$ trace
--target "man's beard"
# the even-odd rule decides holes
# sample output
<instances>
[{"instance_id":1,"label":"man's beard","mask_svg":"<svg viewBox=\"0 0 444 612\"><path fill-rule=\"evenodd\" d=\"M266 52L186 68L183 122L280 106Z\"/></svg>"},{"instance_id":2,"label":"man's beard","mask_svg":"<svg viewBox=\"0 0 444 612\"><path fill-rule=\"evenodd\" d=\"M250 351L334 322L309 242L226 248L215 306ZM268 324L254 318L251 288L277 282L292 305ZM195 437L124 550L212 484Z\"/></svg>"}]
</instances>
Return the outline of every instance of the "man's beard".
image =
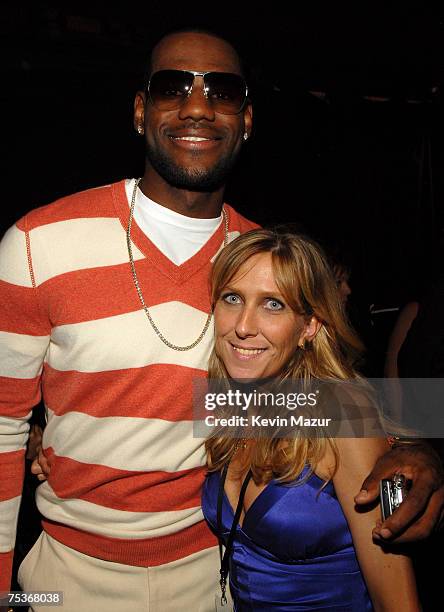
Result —
<instances>
[{"instance_id":1,"label":"man's beard","mask_svg":"<svg viewBox=\"0 0 444 612\"><path fill-rule=\"evenodd\" d=\"M146 155L151 165L154 169L167 183L176 188L199 192L213 192L223 187L232 168L238 156L238 152L234 152L229 155L222 156L217 163L209 169L204 169L178 166L166 153L158 148L151 147L148 143L146 150Z\"/></svg>"}]
</instances>

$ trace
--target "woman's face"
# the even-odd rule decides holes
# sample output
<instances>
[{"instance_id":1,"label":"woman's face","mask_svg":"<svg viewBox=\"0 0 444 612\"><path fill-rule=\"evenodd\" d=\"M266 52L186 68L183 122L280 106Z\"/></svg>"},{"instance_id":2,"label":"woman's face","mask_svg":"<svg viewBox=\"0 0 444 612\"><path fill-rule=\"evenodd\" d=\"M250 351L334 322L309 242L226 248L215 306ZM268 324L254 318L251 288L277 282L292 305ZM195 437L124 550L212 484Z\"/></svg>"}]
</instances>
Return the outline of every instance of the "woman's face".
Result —
<instances>
[{"instance_id":1,"label":"woman's face","mask_svg":"<svg viewBox=\"0 0 444 612\"><path fill-rule=\"evenodd\" d=\"M341 301L345 304L347 301L349 296L352 292L349 283L349 275L344 271L337 279L337 285Z\"/></svg>"},{"instance_id":2,"label":"woman's face","mask_svg":"<svg viewBox=\"0 0 444 612\"><path fill-rule=\"evenodd\" d=\"M312 322L307 323L303 317L292 310L277 287L274 277L271 253L260 253L247 260L240 268L228 285L224 287L216 304L214 313L216 344L216 352L224 363L230 377L237 379L253 379L269 377L279 374L297 349L299 344L308 334Z\"/></svg>"}]
</instances>

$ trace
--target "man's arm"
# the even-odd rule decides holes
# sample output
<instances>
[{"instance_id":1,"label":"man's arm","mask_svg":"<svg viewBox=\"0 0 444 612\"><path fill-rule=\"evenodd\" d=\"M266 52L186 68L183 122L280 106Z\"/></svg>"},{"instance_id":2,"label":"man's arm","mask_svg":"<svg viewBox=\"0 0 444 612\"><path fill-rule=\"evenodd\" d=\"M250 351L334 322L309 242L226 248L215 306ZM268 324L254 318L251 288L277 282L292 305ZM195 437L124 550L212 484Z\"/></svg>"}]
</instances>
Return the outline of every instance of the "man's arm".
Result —
<instances>
[{"instance_id":1,"label":"man's arm","mask_svg":"<svg viewBox=\"0 0 444 612\"><path fill-rule=\"evenodd\" d=\"M48 346L50 329L49 322L42 311L32 263L31 243L25 219L7 232L0 244L0 472L2 476L0 483L0 592L9 590L17 520L23 482L24 458L29 426L27 422L31 414L32 407L40 401L40 378L44 356Z\"/></svg>"},{"instance_id":2,"label":"man's arm","mask_svg":"<svg viewBox=\"0 0 444 612\"><path fill-rule=\"evenodd\" d=\"M355 497L355 502L359 505L371 504L379 495L379 483L382 478L391 478L397 473L401 473L412 481L412 486L405 500L397 510L383 523L379 521L373 532L375 539L388 540L398 543L404 543L416 541L429 537L432 532L442 526L444 515L444 471L442 463L438 455L427 442L419 440L413 444L399 442L389 451L378 459L372 471L362 484L360 493Z\"/></svg>"}]
</instances>

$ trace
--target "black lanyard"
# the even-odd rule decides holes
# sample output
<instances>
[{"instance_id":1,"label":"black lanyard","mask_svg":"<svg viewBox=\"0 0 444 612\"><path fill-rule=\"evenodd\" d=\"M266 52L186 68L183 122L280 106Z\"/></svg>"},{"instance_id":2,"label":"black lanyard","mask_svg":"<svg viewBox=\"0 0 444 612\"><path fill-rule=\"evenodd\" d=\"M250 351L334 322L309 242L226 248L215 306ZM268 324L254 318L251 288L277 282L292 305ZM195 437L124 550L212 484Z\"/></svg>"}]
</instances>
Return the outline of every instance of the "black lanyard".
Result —
<instances>
[{"instance_id":1,"label":"black lanyard","mask_svg":"<svg viewBox=\"0 0 444 612\"><path fill-rule=\"evenodd\" d=\"M221 600L221 605L224 606L227 604L226 593L226 583L229 570L229 558L231 554L236 531L238 525L247 486L252 476L251 470L249 470L242 485L236 509L226 545L225 553L222 556L222 509L224 489L228 468L228 463L223 468L220 480L217 504L217 531L219 543L220 563L221 563L220 572L220 584L222 593Z\"/></svg>"}]
</instances>

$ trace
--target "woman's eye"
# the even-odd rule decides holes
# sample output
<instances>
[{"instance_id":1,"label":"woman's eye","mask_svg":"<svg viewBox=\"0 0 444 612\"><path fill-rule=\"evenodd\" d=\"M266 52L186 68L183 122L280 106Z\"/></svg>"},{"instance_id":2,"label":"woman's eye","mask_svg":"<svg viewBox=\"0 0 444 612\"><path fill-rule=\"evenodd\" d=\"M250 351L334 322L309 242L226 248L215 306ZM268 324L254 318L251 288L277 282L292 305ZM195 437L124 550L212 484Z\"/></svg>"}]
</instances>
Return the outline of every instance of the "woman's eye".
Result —
<instances>
[{"instance_id":1,"label":"woman's eye","mask_svg":"<svg viewBox=\"0 0 444 612\"><path fill-rule=\"evenodd\" d=\"M238 304L240 303L240 299L238 295L234 294L230 293L232 294L226 294L222 296L223 301L229 304Z\"/></svg>"},{"instance_id":2,"label":"woman's eye","mask_svg":"<svg viewBox=\"0 0 444 612\"><path fill-rule=\"evenodd\" d=\"M265 307L270 310L274 311L278 311L283 309L284 308L284 304L278 300L270 298L266 300L266 302Z\"/></svg>"}]
</instances>

